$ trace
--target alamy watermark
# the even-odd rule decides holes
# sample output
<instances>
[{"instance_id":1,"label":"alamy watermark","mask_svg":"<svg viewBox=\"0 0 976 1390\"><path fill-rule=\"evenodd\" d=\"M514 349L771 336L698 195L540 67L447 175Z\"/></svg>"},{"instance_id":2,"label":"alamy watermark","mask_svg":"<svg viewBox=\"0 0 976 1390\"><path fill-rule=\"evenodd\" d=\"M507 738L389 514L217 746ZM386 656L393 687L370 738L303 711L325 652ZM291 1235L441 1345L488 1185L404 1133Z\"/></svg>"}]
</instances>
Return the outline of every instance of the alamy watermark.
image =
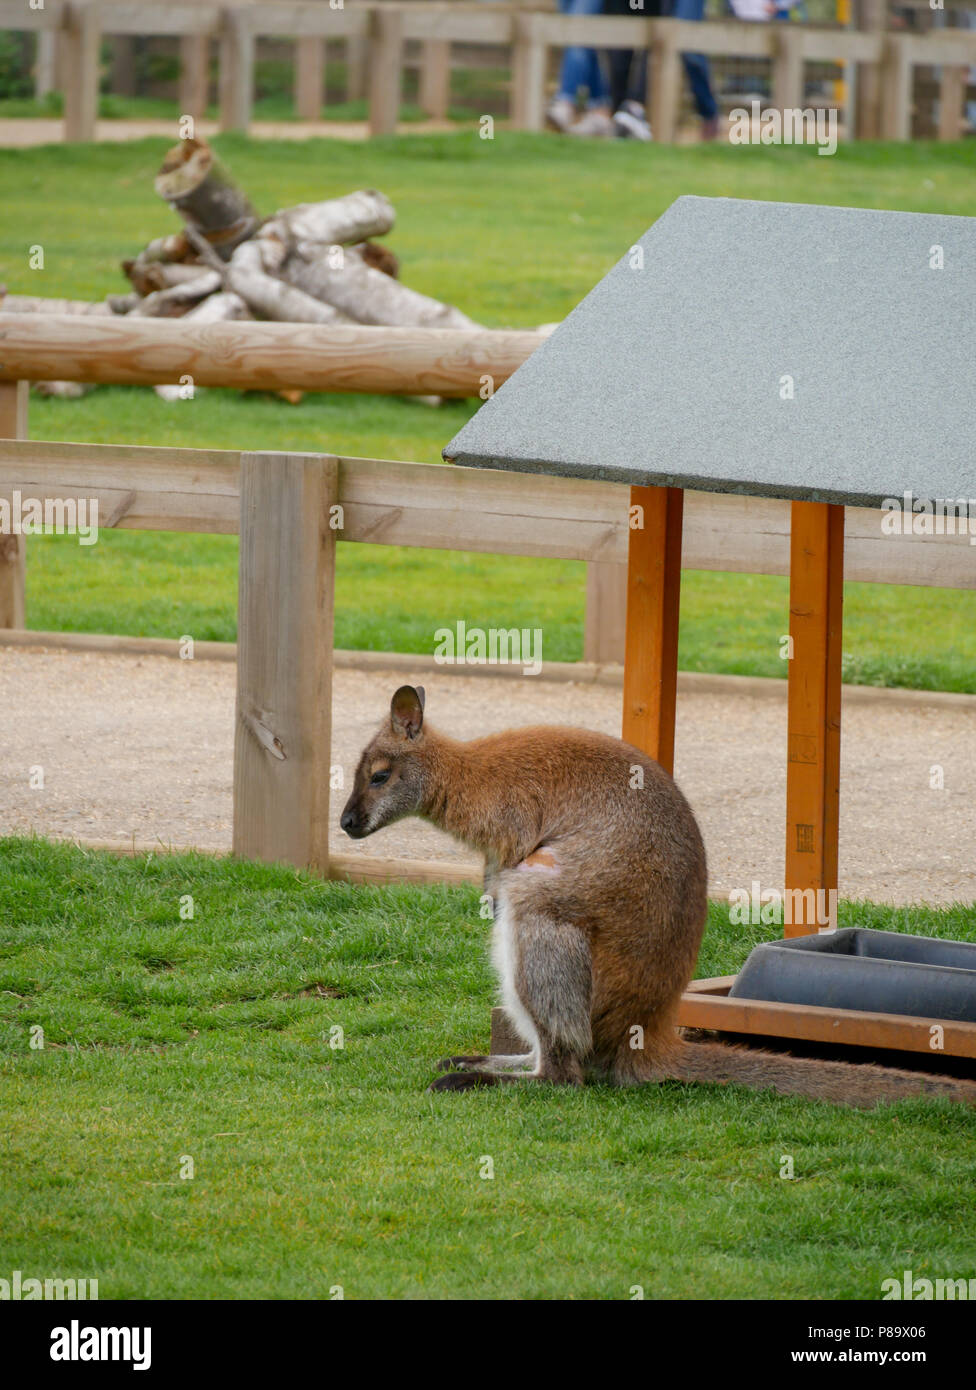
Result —
<instances>
[{"instance_id":1,"label":"alamy watermark","mask_svg":"<svg viewBox=\"0 0 976 1390\"><path fill-rule=\"evenodd\" d=\"M10 499L0 496L0 535L19 535L70 534L77 535L80 545L93 545L98 539L99 498L47 498L25 497L18 488L13 491Z\"/></svg>"},{"instance_id":2,"label":"alamy watermark","mask_svg":"<svg viewBox=\"0 0 976 1390\"><path fill-rule=\"evenodd\" d=\"M730 112L729 142L734 144L814 144L818 146L818 156L833 155L837 149L837 111L809 108L763 109L759 100L752 100L750 109L736 108Z\"/></svg>"},{"instance_id":3,"label":"alamy watermark","mask_svg":"<svg viewBox=\"0 0 976 1390\"><path fill-rule=\"evenodd\" d=\"M891 497L882 500L881 530L883 535L969 535L969 545L976 545L976 499L950 499L917 497L908 489L900 499Z\"/></svg>"},{"instance_id":4,"label":"alamy watermark","mask_svg":"<svg viewBox=\"0 0 976 1390\"><path fill-rule=\"evenodd\" d=\"M503 664L522 665L524 675L539 675L542 669L542 629L498 629L468 628L463 620L458 620L454 628L438 628L434 634L435 647L434 660L439 664L463 665L468 664Z\"/></svg>"},{"instance_id":5,"label":"alamy watermark","mask_svg":"<svg viewBox=\"0 0 976 1390\"><path fill-rule=\"evenodd\" d=\"M900 1279L893 1277L882 1280L882 1301L893 1300L918 1301L971 1301L976 1300L976 1278L938 1278L934 1280L914 1276L912 1270L904 1270Z\"/></svg>"},{"instance_id":6,"label":"alamy watermark","mask_svg":"<svg viewBox=\"0 0 976 1390\"><path fill-rule=\"evenodd\" d=\"M133 1371L148 1370L152 1365L151 1344L151 1327L83 1326L75 1318L69 1325L52 1328L50 1356L52 1361L91 1362L131 1362Z\"/></svg>"},{"instance_id":7,"label":"alamy watermark","mask_svg":"<svg viewBox=\"0 0 976 1390\"><path fill-rule=\"evenodd\" d=\"M728 893L730 925L803 925L822 933L836 930L838 893L836 889L782 889L777 887L763 888L759 881L753 880L750 889L734 888Z\"/></svg>"},{"instance_id":8,"label":"alamy watermark","mask_svg":"<svg viewBox=\"0 0 976 1390\"><path fill-rule=\"evenodd\" d=\"M0 1278L0 1301L65 1300L98 1300L98 1279L73 1279L24 1277L21 1270L13 1270L10 1279Z\"/></svg>"}]
</instances>

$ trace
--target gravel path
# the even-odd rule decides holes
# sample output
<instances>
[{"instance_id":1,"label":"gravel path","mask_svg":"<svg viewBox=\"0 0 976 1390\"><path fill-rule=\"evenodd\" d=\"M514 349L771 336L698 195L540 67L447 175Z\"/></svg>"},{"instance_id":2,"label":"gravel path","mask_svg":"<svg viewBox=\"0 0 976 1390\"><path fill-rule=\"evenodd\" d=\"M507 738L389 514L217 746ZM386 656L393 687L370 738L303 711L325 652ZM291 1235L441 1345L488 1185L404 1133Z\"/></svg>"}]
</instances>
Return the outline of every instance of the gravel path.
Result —
<instances>
[{"instance_id":1,"label":"gravel path","mask_svg":"<svg viewBox=\"0 0 976 1390\"><path fill-rule=\"evenodd\" d=\"M97 841L157 841L164 845L230 848L235 665L226 661L179 661L163 656L4 648L0 658L0 835L27 832ZM973 791L976 780L975 698L870 699L861 692L845 704L841 804L841 885L844 895L893 902L976 902ZM684 689L679 698L676 774L702 825L710 862L710 891L717 896L758 879L764 887L782 884L786 724L785 685L754 682L744 691ZM620 691L615 686L439 673L425 676L430 719L458 737L469 737L515 724L568 723L619 733ZM349 784L359 752L380 719L404 673L339 669L335 673L333 762L342 763ZM419 821L406 821L356 845L335 828L332 847L342 854L474 862L467 851ZM944 769L945 790L930 788L930 771L936 763ZM30 770L39 764L44 770L44 789L31 789ZM344 797L336 793L336 820Z\"/></svg>"}]
</instances>

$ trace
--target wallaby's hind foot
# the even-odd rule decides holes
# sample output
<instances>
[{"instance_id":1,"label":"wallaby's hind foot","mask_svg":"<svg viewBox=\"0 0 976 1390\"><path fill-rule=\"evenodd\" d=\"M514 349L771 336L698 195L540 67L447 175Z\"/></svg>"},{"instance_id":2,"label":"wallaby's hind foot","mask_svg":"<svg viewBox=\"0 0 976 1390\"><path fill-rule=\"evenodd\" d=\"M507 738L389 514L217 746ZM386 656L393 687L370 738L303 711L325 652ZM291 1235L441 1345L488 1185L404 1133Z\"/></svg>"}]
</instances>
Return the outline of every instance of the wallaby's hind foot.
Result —
<instances>
[{"instance_id":1,"label":"wallaby's hind foot","mask_svg":"<svg viewBox=\"0 0 976 1390\"><path fill-rule=\"evenodd\" d=\"M472 1070L450 1072L437 1077L426 1089L431 1092L440 1091L457 1091L496 1085L519 1080L528 1079L516 1073L512 1073Z\"/></svg>"},{"instance_id":2,"label":"wallaby's hind foot","mask_svg":"<svg viewBox=\"0 0 976 1390\"><path fill-rule=\"evenodd\" d=\"M561 1056L551 1056L545 1059L539 1070L496 1070L478 1069L451 1071L436 1078L427 1089L431 1091L462 1090L508 1083L541 1082L556 1084L582 1086L584 1079L582 1065L577 1057L568 1054Z\"/></svg>"},{"instance_id":3,"label":"wallaby's hind foot","mask_svg":"<svg viewBox=\"0 0 976 1390\"><path fill-rule=\"evenodd\" d=\"M543 1040L540 1061L537 1068L532 1053L525 1057L496 1056L479 1059L494 1066L472 1066L446 1072L430 1084L428 1090L457 1090L510 1082L541 1081L551 1084L582 1085L584 1080L583 1064L577 1054L564 1046ZM473 1058L454 1058L444 1062L471 1063L479 1060ZM516 1064L504 1068L501 1063Z\"/></svg>"},{"instance_id":4,"label":"wallaby's hind foot","mask_svg":"<svg viewBox=\"0 0 976 1390\"><path fill-rule=\"evenodd\" d=\"M438 1062L435 1069L440 1072L460 1070L482 1069L504 1071L521 1071L533 1069L535 1059L532 1053L521 1055L505 1055L501 1054L489 1055L464 1055L445 1058Z\"/></svg>"},{"instance_id":5,"label":"wallaby's hind foot","mask_svg":"<svg viewBox=\"0 0 976 1390\"><path fill-rule=\"evenodd\" d=\"M439 1072L448 1072L456 1070L463 1070L473 1067L484 1067L490 1060L488 1055L480 1054L447 1057L440 1060L435 1064L435 1070Z\"/></svg>"}]
</instances>

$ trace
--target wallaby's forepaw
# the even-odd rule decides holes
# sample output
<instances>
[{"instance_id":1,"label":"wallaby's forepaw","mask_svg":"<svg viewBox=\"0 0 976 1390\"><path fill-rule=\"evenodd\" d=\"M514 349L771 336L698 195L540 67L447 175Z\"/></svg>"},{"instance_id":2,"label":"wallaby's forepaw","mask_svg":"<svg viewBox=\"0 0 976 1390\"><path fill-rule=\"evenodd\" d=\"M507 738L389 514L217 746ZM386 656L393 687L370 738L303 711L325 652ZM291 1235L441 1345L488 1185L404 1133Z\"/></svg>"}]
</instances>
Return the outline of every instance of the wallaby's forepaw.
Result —
<instances>
[{"instance_id":1,"label":"wallaby's forepaw","mask_svg":"<svg viewBox=\"0 0 976 1390\"><path fill-rule=\"evenodd\" d=\"M479 1087L496 1085L505 1078L493 1073L481 1071L455 1071L437 1077L427 1089L431 1091L455 1091Z\"/></svg>"},{"instance_id":2,"label":"wallaby's forepaw","mask_svg":"<svg viewBox=\"0 0 976 1390\"><path fill-rule=\"evenodd\" d=\"M463 1055L445 1058L436 1063L436 1071L441 1072L447 1072L455 1070L464 1070L474 1067L483 1067L489 1060L488 1055Z\"/></svg>"}]
</instances>

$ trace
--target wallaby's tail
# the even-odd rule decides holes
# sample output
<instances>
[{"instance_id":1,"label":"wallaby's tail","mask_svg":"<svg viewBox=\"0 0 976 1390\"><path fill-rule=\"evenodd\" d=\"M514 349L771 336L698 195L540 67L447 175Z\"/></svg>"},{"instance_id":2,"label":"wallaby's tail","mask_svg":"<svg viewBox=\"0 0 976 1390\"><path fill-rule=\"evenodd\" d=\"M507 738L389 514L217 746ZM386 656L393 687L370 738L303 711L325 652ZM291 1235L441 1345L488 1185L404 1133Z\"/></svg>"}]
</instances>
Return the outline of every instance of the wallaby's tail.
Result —
<instances>
[{"instance_id":1,"label":"wallaby's tail","mask_svg":"<svg viewBox=\"0 0 976 1390\"><path fill-rule=\"evenodd\" d=\"M731 1083L759 1089L771 1089L863 1109L871 1108L881 1102L915 1096L944 1097L976 1107L976 1082L947 1076L933 1075L874 1065L801 1058L719 1043L685 1043L673 1062L668 1062L667 1075L671 1078L690 1082Z\"/></svg>"}]
</instances>

